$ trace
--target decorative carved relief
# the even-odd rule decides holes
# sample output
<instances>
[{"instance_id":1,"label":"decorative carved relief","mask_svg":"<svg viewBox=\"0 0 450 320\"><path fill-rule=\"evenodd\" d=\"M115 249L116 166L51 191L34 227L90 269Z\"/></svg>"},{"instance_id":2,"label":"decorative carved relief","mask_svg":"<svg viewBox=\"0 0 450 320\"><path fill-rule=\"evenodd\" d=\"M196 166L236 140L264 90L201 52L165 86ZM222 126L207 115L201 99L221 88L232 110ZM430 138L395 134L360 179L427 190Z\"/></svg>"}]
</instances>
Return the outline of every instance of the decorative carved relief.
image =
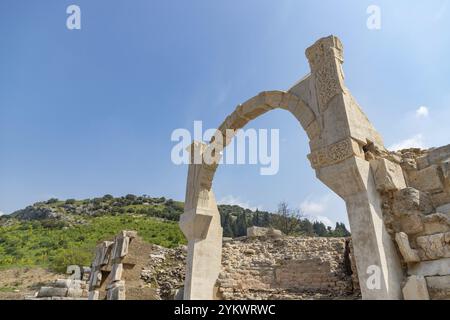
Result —
<instances>
[{"instance_id":1,"label":"decorative carved relief","mask_svg":"<svg viewBox=\"0 0 450 320\"><path fill-rule=\"evenodd\" d=\"M310 161L313 168L315 169L328 166L334 164L338 163L346 159L359 154L358 150L354 144L357 142L353 142L351 138L348 138L328 146L315 151L308 155Z\"/></svg>"},{"instance_id":2,"label":"decorative carved relief","mask_svg":"<svg viewBox=\"0 0 450 320\"><path fill-rule=\"evenodd\" d=\"M328 104L333 97L338 94L344 92L344 88L343 81L344 77L341 65L343 62L343 48L341 42L336 37L332 36L320 40L306 50L306 54L308 58L312 72L315 78L315 83L319 107L321 112L325 111Z\"/></svg>"}]
</instances>

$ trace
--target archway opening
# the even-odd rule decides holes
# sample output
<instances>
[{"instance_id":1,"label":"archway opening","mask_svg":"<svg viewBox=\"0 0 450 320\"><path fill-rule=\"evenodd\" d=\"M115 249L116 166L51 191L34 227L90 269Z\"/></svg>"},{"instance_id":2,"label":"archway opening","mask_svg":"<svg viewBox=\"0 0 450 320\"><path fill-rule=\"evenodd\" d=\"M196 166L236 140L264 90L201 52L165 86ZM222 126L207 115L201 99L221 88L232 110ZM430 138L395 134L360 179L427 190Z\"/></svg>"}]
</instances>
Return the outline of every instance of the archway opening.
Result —
<instances>
[{"instance_id":1,"label":"archway opening","mask_svg":"<svg viewBox=\"0 0 450 320\"><path fill-rule=\"evenodd\" d=\"M223 229L223 239L221 268L215 287L215 299L330 299L359 297L353 283L356 278L355 268L350 257L350 237L337 237L334 231L336 222L342 223L338 216L331 222L324 221L328 210L337 210L336 206L340 206L343 211L341 216L346 220L346 212L343 200L334 195L317 179L308 164L305 156L308 151L307 136L289 112L277 109L262 115L245 126L242 130L279 130L279 171L274 175L260 175L259 165L230 165L223 163L217 169L213 185L221 218L221 225ZM224 151L223 157L226 157L227 149L232 147L235 156L237 151L236 136ZM247 138L246 155L252 150ZM314 197L318 192L322 195Z\"/></svg>"}]
</instances>

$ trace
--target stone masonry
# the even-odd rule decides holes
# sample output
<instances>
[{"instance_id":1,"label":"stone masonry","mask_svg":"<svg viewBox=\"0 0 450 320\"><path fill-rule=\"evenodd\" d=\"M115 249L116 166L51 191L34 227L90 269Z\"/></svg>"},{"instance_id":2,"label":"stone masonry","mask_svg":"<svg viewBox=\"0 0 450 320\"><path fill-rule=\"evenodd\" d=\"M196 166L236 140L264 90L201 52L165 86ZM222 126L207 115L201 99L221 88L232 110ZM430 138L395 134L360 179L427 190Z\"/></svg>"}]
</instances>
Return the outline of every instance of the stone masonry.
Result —
<instances>
[{"instance_id":1,"label":"stone masonry","mask_svg":"<svg viewBox=\"0 0 450 320\"><path fill-rule=\"evenodd\" d=\"M388 231L395 240L401 257L405 276L402 286L404 299L450 299L450 146L426 150L414 149L409 149L396 152L381 152L375 149L367 150L366 156L374 169L375 177L375 182L383 200L384 221Z\"/></svg>"},{"instance_id":2,"label":"stone masonry","mask_svg":"<svg viewBox=\"0 0 450 320\"><path fill-rule=\"evenodd\" d=\"M283 236L279 231L261 228L256 233L253 227L248 230L250 236L233 239L225 239L223 246L221 271L215 286L216 299L230 300L237 299L358 299L360 296L355 265L351 250L351 240L346 238L292 237ZM153 245L153 251L150 255L149 263L141 273L141 278L147 283L158 287L157 292L160 299L182 299L185 272L186 248L169 249Z\"/></svg>"},{"instance_id":3,"label":"stone masonry","mask_svg":"<svg viewBox=\"0 0 450 320\"><path fill-rule=\"evenodd\" d=\"M323 298L332 299L349 297L356 293L352 279L351 259L348 244L349 240L344 238L321 238L285 237L280 238L250 237L241 239L224 242L222 257L222 269L217 282L219 299L296 299Z\"/></svg>"}]
</instances>

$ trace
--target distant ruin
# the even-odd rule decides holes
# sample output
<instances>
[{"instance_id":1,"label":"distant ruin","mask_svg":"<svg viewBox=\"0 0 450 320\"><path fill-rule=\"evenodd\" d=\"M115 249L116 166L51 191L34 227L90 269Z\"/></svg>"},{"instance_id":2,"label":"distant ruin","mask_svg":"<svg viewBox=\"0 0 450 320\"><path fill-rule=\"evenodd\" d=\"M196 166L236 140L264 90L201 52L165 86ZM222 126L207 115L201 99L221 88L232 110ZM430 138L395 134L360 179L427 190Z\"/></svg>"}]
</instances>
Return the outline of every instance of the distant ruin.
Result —
<instances>
[{"instance_id":1,"label":"distant ruin","mask_svg":"<svg viewBox=\"0 0 450 320\"><path fill-rule=\"evenodd\" d=\"M450 297L450 146L426 151L415 149L392 153L385 148L382 138L369 121L345 85L343 69L343 46L335 35L320 39L305 52L312 72L287 91L269 91L263 92L243 103L220 125L216 134L224 137L227 129L239 130L252 120L268 111L279 108L292 112L308 136L311 153L307 156L318 178L345 201L350 224L361 293L364 299L429 299L431 294L435 297ZM204 153L216 155L214 163L189 164L184 214L180 217L180 227L189 241L184 295L184 299L217 299L218 280L221 269L222 247L222 231L218 209L212 189L213 178L219 162L221 152L231 141L227 135L228 140L214 139L208 144L194 142L190 150L192 159Z\"/></svg>"}]
</instances>

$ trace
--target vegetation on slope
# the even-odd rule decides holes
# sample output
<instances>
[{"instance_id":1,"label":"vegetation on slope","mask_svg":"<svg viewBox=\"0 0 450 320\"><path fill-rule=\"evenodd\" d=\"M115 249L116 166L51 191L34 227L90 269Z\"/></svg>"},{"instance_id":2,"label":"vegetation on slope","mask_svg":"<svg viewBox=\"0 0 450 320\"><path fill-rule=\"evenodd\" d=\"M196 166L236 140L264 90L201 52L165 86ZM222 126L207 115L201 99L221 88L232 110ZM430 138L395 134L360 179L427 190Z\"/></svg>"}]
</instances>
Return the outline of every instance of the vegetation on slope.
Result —
<instances>
[{"instance_id":1,"label":"vegetation on slope","mask_svg":"<svg viewBox=\"0 0 450 320\"><path fill-rule=\"evenodd\" d=\"M95 246L100 241L111 238L122 229L136 230L145 241L167 247L173 247L187 243L177 223L183 211L183 202L163 198L130 195L116 198L108 194L100 198L80 200L70 199L63 201L56 199L40 202L7 216L0 217L0 267L23 266L45 266L62 273L69 264L89 265L92 259ZM281 204L277 214L261 211L252 211L238 206L220 205L219 208L225 237L245 236L247 227L253 226L272 227L282 230L285 234L316 236L349 236L348 232L343 224L338 223L335 229L327 228L322 222L311 222L296 211L288 208L286 204Z\"/></svg>"},{"instance_id":2,"label":"vegetation on slope","mask_svg":"<svg viewBox=\"0 0 450 320\"><path fill-rule=\"evenodd\" d=\"M16 222L6 226L0 227L0 267L21 266L46 266L58 272L64 272L67 266L72 264L83 265L90 265L95 247L98 242L107 239L111 239L121 230L137 230L140 236L148 242L168 247L174 247L186 243L185 239L176 223L150 217L126 215L122 216L106 216L99 217L87 217L84 223L74 225L69 227L60 225L49 225L49 221L41 221L37 220Z\"/></svg>"}]
</instances>

